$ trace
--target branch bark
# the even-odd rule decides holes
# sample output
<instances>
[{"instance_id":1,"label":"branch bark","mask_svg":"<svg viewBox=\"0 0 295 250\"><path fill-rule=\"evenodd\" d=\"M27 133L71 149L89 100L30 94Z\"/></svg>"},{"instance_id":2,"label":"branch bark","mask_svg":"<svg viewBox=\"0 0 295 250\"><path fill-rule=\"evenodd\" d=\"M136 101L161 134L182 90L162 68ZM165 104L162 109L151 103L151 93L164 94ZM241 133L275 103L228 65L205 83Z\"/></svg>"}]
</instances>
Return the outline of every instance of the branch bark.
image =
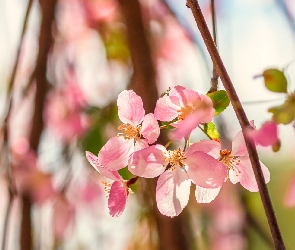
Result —
<instances>
[{"instance_id":1,"label":"branch bark","mask_svg":"<svg viewBox=\"0 0 295 250\"><path fill-rule=\"evenodd\" d=\"M233 107L243 132L244 137L246 138L245 129L250 126L248 119L242 106L234 87L218 52L215 44L212 38L209 30L200 7L197 0L187 0L187 6L191 9L199 30L201 34L216 70L231 101ZM267 187L265 183L259 160L255 145L253 141L249 140L245 140L247 148L254 172L256 180L258 184L259 190L263 205L270 229L272 236L275 249L285 249L285 247L277 221Z\"/></svg>"},{"instance_id":2,"label":"branch bark","mask_svg":"<svg viewBox=\"0 0 295 250\"><path fill-rule=\"evenodd\" d=\"M129 0L119 0L124 18L127 26L127 37L131 54L131 58L133 65L133 76L131 86L136 93L142 97L146 113L153 113L158 96L156 81L156 72L153 61L151 49L148 41L148 37L145 29L142 17L140 5L138 0L131 1ZM157 222L159 245L159 249L166 250L182 250L189 249L190 236L187 232L187 227L185 222L184 213L174 218L169 218L160 214L156 208L155 193L156 180L145 180L149 189L145 195L152 201L152 206L151 208ZM167 140L163 137L159 138L159 142L165 144Z\"/></svg>"}]
</instances>

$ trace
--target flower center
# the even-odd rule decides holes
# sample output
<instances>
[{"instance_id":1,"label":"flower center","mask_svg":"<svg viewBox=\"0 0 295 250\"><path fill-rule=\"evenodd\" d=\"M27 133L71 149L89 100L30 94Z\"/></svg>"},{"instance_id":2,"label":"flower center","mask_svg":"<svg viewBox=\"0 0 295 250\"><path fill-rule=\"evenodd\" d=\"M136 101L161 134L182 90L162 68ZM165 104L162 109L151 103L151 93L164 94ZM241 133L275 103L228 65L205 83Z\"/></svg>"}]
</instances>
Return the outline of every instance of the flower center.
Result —
<instances>
[{"instance_id":1,"label":"flower center","mask_svg":"<svg viewBox=\"0 0 295 250\"><path fill-rule=\"evenodd\" d=\"M168 150L168 151L164 153L164 157L165 161L169 163L170 165L169 169L173 170L178 166L182 167L185 166L185 162L186 156L184 152L179 148L176 150Z\"/></svg>"},{"instance_id":2,"label":"flower center","mask_svg":"<svg viewBox=\"0 0 295 250\"><path fill-rule=\"evenodd\" d=\"M194 109L192 106L187 106L183 107L179 110L178 111L179 114L178 117L179 120L184 120L185 118L186 117L192 113L193 113Z\"/></svg>"},{"instance_id":3,"label":"flower center","mask_svg":"<svg viewBox=\"0 0 295 250\"><path fill-rule=\"evenodd\" d=\"M220 150L220 156L218 160L221 162L227 167L228 171L231 170L233 170L237 176L241 173L240 170L238 170L236 166L239 165L240 159L239 161L238 156L232 156L230 151L226 149L224 150ZM229 178L229 176L226 177Z\"/></svg>"},{"instance_id":4,"label":"flower center","mask_svg":"<svg viewBox=\"0 0 295 250\"><path fill-rule=\"evenodd\" d=\"M134 127L133 125L129 124L121 124L118 128L121 132L116 135L119 136L123 136L124 139L140 139L141 135L140 133L141 127L141 126Z\"/></svg>"}]
</instances>

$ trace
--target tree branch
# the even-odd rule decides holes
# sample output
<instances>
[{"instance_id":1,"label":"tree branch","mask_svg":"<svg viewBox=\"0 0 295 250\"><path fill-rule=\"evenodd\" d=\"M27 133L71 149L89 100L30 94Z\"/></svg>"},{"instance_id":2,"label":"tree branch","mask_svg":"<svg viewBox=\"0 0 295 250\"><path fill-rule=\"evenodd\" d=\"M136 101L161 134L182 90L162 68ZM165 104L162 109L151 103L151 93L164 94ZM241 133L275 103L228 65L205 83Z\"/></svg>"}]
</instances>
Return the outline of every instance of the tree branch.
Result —
<instances>
[{"instance_id":1,"label":"tree branch","mask_svg":"<svg viewBox=\"0 0 295 250\"><path fill-rule=\"evenodd\" d=\"M226 91L230 99L237 117L241 126L243 132L244 138L246 138L245 129L250 126L248 119L242 106L234 87L217 50L216 46L212 38L201 10L199 5L196 0L187 0L187 6L191 9L199 30L202 36L208 51L213 62L217 72L220 77ZM266 215L274 243L275 249L285 249L284 243L281 234L272 204L267 187L265 183L258 156L254 142L251 140L245 140L247 148L254 172L256 180L257 181L262 201Z\"/></svg>"}]
</instances>

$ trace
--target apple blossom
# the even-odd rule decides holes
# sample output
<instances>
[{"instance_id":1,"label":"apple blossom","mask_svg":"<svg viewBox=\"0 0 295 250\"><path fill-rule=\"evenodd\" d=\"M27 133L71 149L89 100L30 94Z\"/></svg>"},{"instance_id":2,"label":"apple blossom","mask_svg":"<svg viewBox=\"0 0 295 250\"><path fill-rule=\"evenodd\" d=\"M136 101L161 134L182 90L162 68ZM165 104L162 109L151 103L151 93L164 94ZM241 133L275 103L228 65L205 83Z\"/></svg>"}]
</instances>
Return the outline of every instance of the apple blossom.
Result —
<instances>
[{"instance_id":1,"label":"apple blossom","mask_svg":"<svg viewBox=\"0 0 295 250\"><path fill-rule=\"evenodd\" d=\"M219 142L212 140L206 140L198 142L192 145L193 150L199 150L209 154L217 159L225 165L228 171L228 177L231 182L235 184L239 181L243 187L252 192L258 192L258 187L247 150L242 132L241 130L233 139L232 146L232 150L230 151L226 149L221 150L221 145ZM265 165L261 162L260 162L265 181L267 184L270 179L270 175L269 171Z\"/></svg>"},{"instance_id":2,"label":"apple blossom","mask_svg":"<svg viewBox=\"0 0 295 250\"><path fill-rule=\"evenodd\" d=\"M174 138L177 139L188 136L194 128L195 128L201 123L207 123L211 121L214 115L215 110L214 110L212 101L208 96L204 95L199 95L196 91L190 90L184 87L180 86L176 86L169 91L169 95L165 95L157 101L156 106L154 113L156 118L161 121L172 121L176 119L176 123L170 124L177 128L174 134Z\"/></svg>"},{"instance_id":3,"label":"apple blossom","mask_svg":"<svg viewBox=\"0 0 295 250\"><path fill-rule=\"evenodd\" d=\"M106 169L99 163L98 159L99 158L90 152L86 151L86 157L90 164L101 174L105 177L113 181L112 183L103 182L104 186L105 184L105 189L108 194L108 204L109 212L112 217L116 217L120 216L123 212L125 208L127 201L128 194L130 193L129 185L134 183L123 180L122 178L117 171L110 171Z\"/></svg>"},{"instance_id":4,"label":"apple blossom","mask_svg":"<svg viewBox=\"0 0 295 250\"><path fill-rule=\"evenodd\" d=\"M156 141L160 133L160 129L157 121L152 113L145 115L142 99L132 90L124 90L119 94L117 102L118 108L118 114L120 119L123 123L117 128L121 131L116 137L112 137L102 148L98 154L98 159L99 163L109 170L118 170L125 167L127 165L130 154L137 150L143 149Z\"/></svg>"},{"instance_id":5,"label":"apple blossom","mask_svg":"<svg viewBox=\"0 0 295 250\"><path fill-rule=\"evenodd\" d=\"M163 146L158 144L135 152L130 156L128 167L129 171L135 175L147 178L152 178L160 175L157 182L156 193L156 200L159 211L163 214L171 217L179 215L188 202L189 198L191 182L192 180L196 185L196 198L198 202L210 202L215 198L218 193L220 188L224 182L226 175L226 170L222 164L211 156L203 152L191 149L191 146L187 151L183 151L179 148L175 150L168 150Z\"/></svg>"}]
</instances>

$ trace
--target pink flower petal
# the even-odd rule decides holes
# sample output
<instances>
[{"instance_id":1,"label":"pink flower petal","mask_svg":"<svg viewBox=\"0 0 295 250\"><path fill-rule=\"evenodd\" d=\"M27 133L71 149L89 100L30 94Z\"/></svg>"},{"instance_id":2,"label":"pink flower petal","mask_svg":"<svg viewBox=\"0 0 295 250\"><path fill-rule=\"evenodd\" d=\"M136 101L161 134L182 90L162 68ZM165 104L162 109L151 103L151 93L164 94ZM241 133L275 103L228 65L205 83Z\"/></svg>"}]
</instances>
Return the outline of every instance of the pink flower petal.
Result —
<instances>
[{"instance_id":1,"label":"pink flower petal","mask_svg":"<svg viewBox=\"0 0 295 250\"><path fill-rule=\"evenodd\" d=\"M134 91L130 90L123 90L118 96L117 102L118 108L118 115L121 121L126 124L128 123L136 127L137 125L141 123L144 117L145 113L145 111L143 107L143 103L141 97L137 95Z\"/></svg>"},{"instance_id":2,"label":"pink flower petal","mask_svg":"<svg viewBox=\"0 0 295 250\"><path fill-rule=\"evenodd\" d=\"M122 137L112 137L102 148L98 154L98 162L106 168L106 169L111 170L118 170L123 168L127 165L129 156L134 150L134 139L130 140L126 139L126 140Z\"/></svg>"},{"instance_id":3,"label":"pink flower petal","mask_svg":"<svg viewBox=\"0 0 295 250\"><path fill-rule=\"evenodd\" d=\"M175 96L177 97L179 101L179 105L183 107L186 106L194 106L194 104L196 101L196 100L200 99L200 95L197 92L178 85L171 89L170 93L168 94L171 96Z\"/></svg>"},{"instance_id":4,"label":"pink flower petal","mask_svg":"<svg viewBox=\"0 0 295 250\"><path fill-rule=\"evenodd\" d=\"M174 171L167 171L162 174L159 178L157 182L156 192L156 196L157 206L160 212L164 215L172 217L179 215L188 202L189 198L191 181L189 180L187 175L184 171L177 167Z\"/></svg>"},{"instance_id":5,"label":"pink flower petal","mask_svg":"<svg viewBox=\"0 0 295 250\"><path fill-rule=\"evenodd\" d=\"M112 184L109 196L108 203L109 212L112 217L116 217L120 216L123 212L126 206L128 193L127 187L120 181L116 181Z\"/></svg>"},{"instance_id":6,"label":"pink flower petal","mask_svg":"<svg viewBox=\"0 0 295 250\"><path fill-rule=\"evenodd\" d=\"M241 176L240 183L243 187L251 192L255 192L259 191L258 187L249 157L248 156L244 156L239 158L240 162L238 166L237 164L236 166L241 173L240 174ZM261 162L260 163L266 184L267 183L270 181L270 173L267 167Z\"/></svg>"},{"instance_id":7,"label":"pink flower petal","mask_svg":"<svg viewBox=\"0 0 295 250\"><path fill-rule=\"evenodd\" d=\"M227 174L227 170L225 166L220 162L209 155L205 153L201 152L195 152L185 159L188 166L187 174L188 173L190 179L192 179L195 184L202 187L207 188L217 188L223 185L225 179Z\"/></svg>"},{"instance_id":8,"label":"pink flower petal","mask_svg":"<svg viewBox=\"0 0 295 250\"><path fill-rule=\"evenodd\" d=\"M204 188L197 185L196 186L195 195L197 203L209 203L215 199L219 193L221 187L215 188Z\"/></svg>"},{"instance_id":9,"label":"pink flower petal","mask_svg":"<svg viewBox=\"0 0 295 250\"><path fill-rule=\"evenodd\" d=\"M141 133L144 137L148 139L148 143L150 144L153 144L158 139L160 132L159 124L158 123L154 115L155 114L150 113L145 116L142 123Z\"/></svg>"},{"instance_id":10,"label":"pink flower petal","mask_svg":"<svg viewBox=\"0 0 295 250\"><path fill-rule=\"evenodd\" d=\"M202 114L199 112L194 112L194 113L188 116L183 120L177 123L175 131L172 132L172 135L173 139L178 140L182 139L180 138L185 138L191 134L191 132L202 122L200 122Z\"/></svg>"},{"instance_id":11,"label":"pink flower petal","mask_svg":"<svg viewBox=\"0 0 295 250\"><path fill-rule=\"evenodd\" d=\"M92 153L88 151L86 151L86 157L90 164L101 174L107 178L112 179L110 180L118 181L122 180L121 176L115 171L110 171L104 168L98 161L98 157L96 156Z\"/></svg>"},{"instance_id":12,"label":"pink flower petal","mask_svg":"<svg viewBox=\"0 0 295 250\"><path fill-rule=\"evenodd\" d=\"M244 138L242 131L241 131L237 133L232 142L232 155L237 156L244 156L248 154L248 153Z\"/></svg>"},{"instance_id":13,"label":"pink flower petal","mask_svg":"<svg viewBox=\"0 0 295 250\"><path fill-rule=\"evenodd\" d=\"M148 140L146 139L137 139L136 141L135 139L134 150L132 151L138 151L142 149L146 148L150 145L148 145Z\"/></svg>"},{"instance_id":14,"label":"pink flower petal","mask_svg":"<svg viewBox=\"0 0 295 250\"><path fill-rule=\"evenodd\" d=\"M212 140L203 140L192 144L189 148L186 153L187 158L188 157L192 154L197 151L200 151L206 153L211 156L217 159L220 155L221 145L219 142Z\"/></svg>"},{"instance_id":15,"label":"pink flower petal","mask_svg":"<svg viewBox=\"0 0 295 250\"><path fill-rule=\"evenodd\" d=\"M154 114L156 119L162 121L171 121L177 117L179 113L178 114L178 110L180 110L180 107L172 102L173 99L174 98L166 95L160 98L159 98L156 104L156 109L155 107Z\"/></svg>"},{"instance_id":16,"label":"pink flower petal","mask_svg":"<svg viewBox=\"0 0 295 250\"><path fill-rule=\"evenodd\" d=\"M128 168L131 173L137 176L148 178L153 178L158 176L164 172L165 170L165 159L164 161L163 151L160 150L155 147L157 146L151 146L149 147L139 151L134 152L130 157L129 159Z\"/></svg>"},{"instance_id":17,"label":"pink flower petal","mask_svg":"<svg viewBox=\"0 0 295 250\"><path fill-rule=\"evenodd\" d=\"M273 121L267 121L269 122L265 122L259 130L249 130L247 131L248 135L254 139L256 143L260 144L262 146L269 146L273 145L277 143L279 139L278 138L278 133L277 124Z\"/></svg>"},{"instance_id":18,"label":"pink flower petal","mask_svg":"<svg viewBox=\"0 0 295 250\"><path fill-rule=\"evenodd\" d=\"M211 98L206 95L200 95L201 101L200 107L195 111L198 112L203 111L200 119L201 123L207 123L211 122L214 116L215 110L213 107L213 103L211 99Z\"/></svg>"}]
</instances>

